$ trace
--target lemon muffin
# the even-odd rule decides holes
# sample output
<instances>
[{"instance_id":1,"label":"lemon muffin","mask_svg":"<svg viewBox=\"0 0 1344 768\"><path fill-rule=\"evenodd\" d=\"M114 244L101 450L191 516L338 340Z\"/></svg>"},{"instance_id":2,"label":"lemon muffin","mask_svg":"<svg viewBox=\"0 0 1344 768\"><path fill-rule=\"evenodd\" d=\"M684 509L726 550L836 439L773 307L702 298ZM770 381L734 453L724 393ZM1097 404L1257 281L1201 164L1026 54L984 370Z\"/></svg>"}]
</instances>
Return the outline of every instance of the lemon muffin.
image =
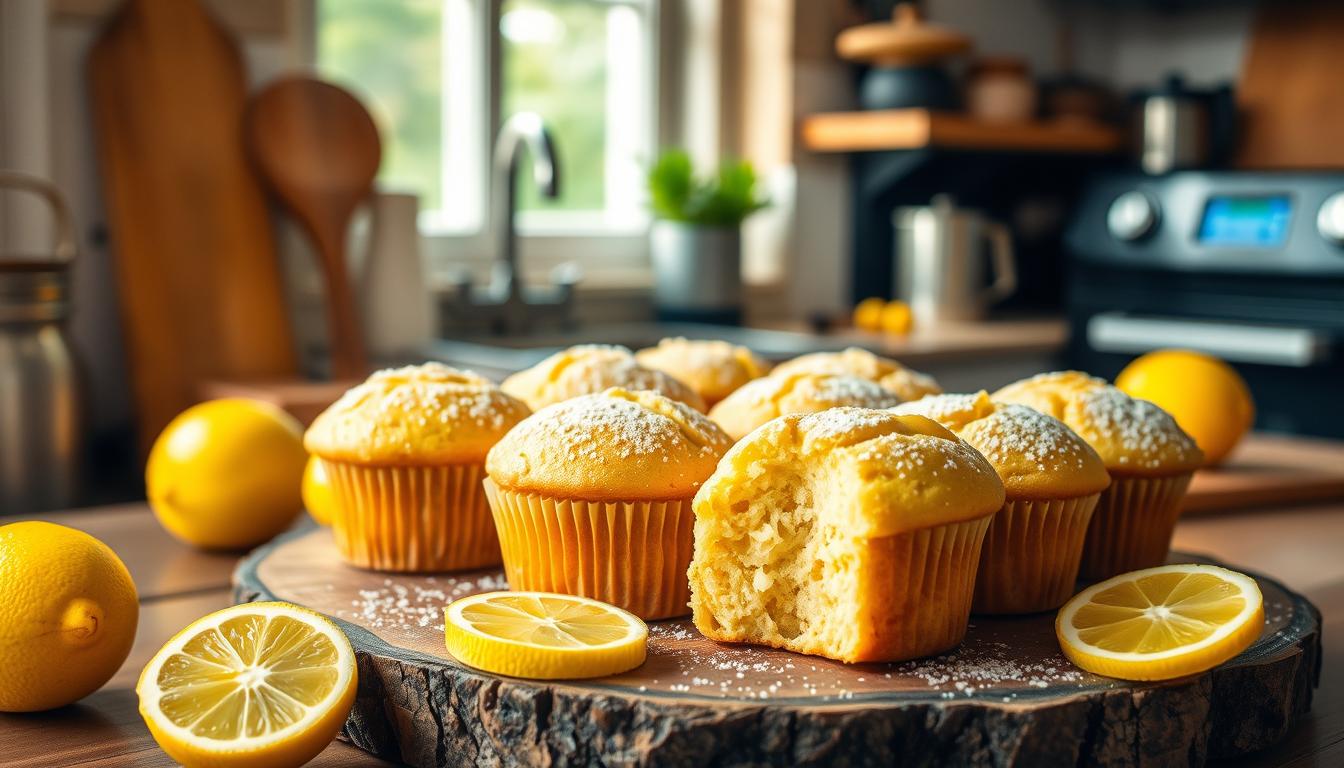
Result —
<instances>
[{"instance_id":1,"label":"lemon muffin","mask_svg":"<svg viewBox=\"0 0 1344 768\"><path fill-rule=\"evenodd\" d=\"M625 347L606 345L578 345L554 354L532 367L507 377L501 385L503 391L525 402L534 410L579 396L598 393L613 387L631 390L651 390L687 405L703 413L706 409L703 399L690 387L673 376L640 365L631 351Z\"/></svg>"},{"instance_id":2,"label":"lemon muffin","mask_svg":"<svg viewBox=\"0 0 1344 768\"><path fill-rule=\"evenodd\" d=\"M875 382L853 376L833 374L794 373L757 379L740 388L710 410L709 415L733 440L739 440L761 425L780 416L797 413L813 413L835 407L848 406L881 409L897 405L902 401L893 393Z\"/></svg>"},{"instance_id":3,"label":"lemon muffin","mask_svg":"<svg viewBox=\"0 0 1344 768\"><path fill-rule=\"evenodd\" d=\"M662 339L657 346L644 349L636 353L636 360L647 368L663 372L685 383L699 394L709 409L717 403L748 382L766 375L769 371L769 364L745 347L718 340L692 340L679 337Z\"/></svg>"},{"instance_id":4,"label":"lemon muffin","mask_svg":"<svg viewBox=\"0 0 1344 768\"><path fill-rule=\"evenodd\" d=\"M824 352L807 354L780 364L773 370L772 375L786 375L799 372L842 374L857 376L877 383L896 394L903 401L913 401L930 394L939 394L943 391L933 377L907 368L895 360L881 357L861 348L852 347L839 352Z\"/></svg>"},{"instance_id":5,"label":"lemon muffin","mask_svg":"<svg viewBox=\"0 0 1344 768\"><path fill-rule=\"evenodd\" d=\"M486 453L502 436L531 413L524 403L508 395L482 376L435 363L376 372L320 414L305 434L305 448L318 457L333 485L335 501L332 526L339 551L353 565L383 571L452 571L496 565L501 561L498 541L482 489Z\"/></svg>"},{"instance_id":6,"label":"lemon muffin","mask_svg":"<svg viewBox=\"0 0 1344 768\"><path fill-rule=\"evenodd\" d=\"M896 413L925 415L947 427L987 458L1004 484L1007 500L990 525L981 554L972 610L977 613L1029 613L1057 609L1073 595L1087 528L1101 493L1111 481L1097 452L1059 420L1022 405L993 403L985 391L970 395L935 395L891 409Z\"/></svg>"},{"instance_id":7,"label":"lemon muffin","mask_svg":"<svg viewBox=\"0 0 1344 768\"><path fill-rule=\"evenodd\" d=\"M695 498L695 555L689 570L695 626L710 639L767 645L849 662L892 661L934 654L957 645L965 635L983 536L1004 498L1003 484L984 457L931 419L846 406L818 413L786 415L756 430L729 451Z\"/></svg>"},{"instance_id":8,"label":"lemon muffin","mask_svg":"<svg viewBox=\"0 0 1344 768\"><path fill-rule=\"evenodd\" d=\"M686 573L691 557L694 518L690 502L732 441L708 418L688 406L650 391L630 391L614 388L599 394L583 396L543 408L513 429L488 454L485 486L502 546L506 575L512 589L557 592L595 598L621 607L647 620L681 616L689 612Z\"/></svg>"},{"instance_id":9,"label":"lemon muffin","mask_svg":"<svg viewBox=\"0 0 1344 768\"><path fill-rule=\"evenodd\" d=\"M1079 577L1093 581L1165 563L1181 503L1194 471L1202 464L1203 454L1170 415L1152 403L1130 397L1102 380L1074 370L1042 374L1008 385L991 396L997 401L1020 403L1060 419L1097 450L1113 482L1101 496L1088 531Z\"/></svg>"}]
</instances>

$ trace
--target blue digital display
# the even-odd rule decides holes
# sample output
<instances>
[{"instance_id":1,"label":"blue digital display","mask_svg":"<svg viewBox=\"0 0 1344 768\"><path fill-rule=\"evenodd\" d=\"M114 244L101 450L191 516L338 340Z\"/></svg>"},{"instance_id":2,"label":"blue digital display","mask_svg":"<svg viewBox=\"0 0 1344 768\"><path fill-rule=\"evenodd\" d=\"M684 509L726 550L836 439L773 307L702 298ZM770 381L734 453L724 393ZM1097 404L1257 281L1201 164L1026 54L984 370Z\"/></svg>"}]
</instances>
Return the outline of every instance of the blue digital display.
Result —
<instances>
[{"instance_id":1,"label":"blue digital display","mask_svg":"<svg viewBox=\"0 0 1344 768\"><path fill-rule=\"evenodd\" d=\"M1228 196L1215 196L1208 200L1199 229L1198 240L1203 245L1233 247L1273 247L1282 245L1286 239L1292 204L1287 196L1238 197Z\"/></svg>"}]
</instances>

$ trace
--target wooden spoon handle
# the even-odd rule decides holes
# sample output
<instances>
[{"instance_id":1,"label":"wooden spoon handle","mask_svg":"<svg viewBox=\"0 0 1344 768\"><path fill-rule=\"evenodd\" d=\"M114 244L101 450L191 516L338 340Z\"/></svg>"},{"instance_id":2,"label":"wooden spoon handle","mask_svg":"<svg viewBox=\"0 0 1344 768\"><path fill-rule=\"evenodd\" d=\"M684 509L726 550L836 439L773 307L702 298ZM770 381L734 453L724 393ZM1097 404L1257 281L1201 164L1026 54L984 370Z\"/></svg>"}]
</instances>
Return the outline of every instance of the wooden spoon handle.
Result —
<instances>
[{"instance_id":1,"label":"wooden spoon handle","mask_svg":"<svg viewBox=\"0 0 1344 768\"><path fill-rule=\"evenodd\" d=\"M348 275L344 234L344 227L334 226L323 231L313 231L311 235L321 261L325 280L327 325L330 338L331 374L335 379L362 379L368 374L368 364L362 330L354 295Z\"/></svg>"}]
</instances>

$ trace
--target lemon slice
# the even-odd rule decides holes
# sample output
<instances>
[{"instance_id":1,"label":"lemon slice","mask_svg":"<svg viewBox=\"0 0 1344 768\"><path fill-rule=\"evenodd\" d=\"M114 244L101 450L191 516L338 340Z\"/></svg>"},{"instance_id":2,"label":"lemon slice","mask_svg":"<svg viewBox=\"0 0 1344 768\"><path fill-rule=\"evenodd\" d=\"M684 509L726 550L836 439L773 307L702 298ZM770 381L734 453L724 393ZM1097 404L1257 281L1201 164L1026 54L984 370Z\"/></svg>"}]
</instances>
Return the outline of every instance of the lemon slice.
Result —
<instances>
[{"instance_id":1,"label":"lemon slice","mask_svg":"<svg viewBox=\"0 0 1344 768\"><path fill-rule=\"evenodd\" d=\"M342 631L320 614L285 603L250 603L229 608L199 619L173 637L145 667L137 685L141 714L158 744L173 758L186 766L227 765L298 766L314 758L330 743L344 723L354 700L357 677L354 651Z\"/></svg>"},{"instance_id":2,"label":"lemon slice","mask_svg":"<svg viewBox=\"0 0 1344 768\"><path fill-rule=\"evenodd\" d=\"M585 597L549 593L520 591L484 593L456 600L445 609L447 650L460 662L484 671L517 677L543 679L567 679L601 677L633 669L645 661L648 627L636 616L615 606Z\"/></svg>"},{"instance_id":3,"label":"lemon slice","mask_svg":"<svg viewBox=\"0 0 1344 768\"><path fill-rule=\"evenodd\" d=\"M1126 573L1089 587L1070 600L1057 614L1056 633L1064 654L1079 667L1099 675L1135 680L1163 680L1194 674L1214 667L1238 655L1259 637L1264 627L1263 599L1255 580L1248 576L1216 566L1189 564L1163 566Z\"/></svg>"}]
</instances>

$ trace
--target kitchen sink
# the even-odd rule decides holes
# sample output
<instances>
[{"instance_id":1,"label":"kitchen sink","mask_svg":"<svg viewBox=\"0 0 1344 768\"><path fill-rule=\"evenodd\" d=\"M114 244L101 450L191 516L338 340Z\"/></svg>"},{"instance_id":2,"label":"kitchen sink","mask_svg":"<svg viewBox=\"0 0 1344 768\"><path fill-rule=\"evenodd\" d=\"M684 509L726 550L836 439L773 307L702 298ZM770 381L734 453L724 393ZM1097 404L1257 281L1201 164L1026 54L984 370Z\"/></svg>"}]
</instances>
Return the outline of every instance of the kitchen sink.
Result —
<instances>
[{"instance_id":1,"label":"kitchen sink","mask_svg":"<svg viewBox=\"0 0 1344 768\"><path fill-rule=\"evenodd\" d=\"M692 323L637 322L618 324L594 324L571 330L542 331L519 335L479 335L433 341L424 351L425 357L458 367L471 369L487 375L502 376L533 365L556 351L576 344L593 343L620 345L635 349L656 345L663 338L681 336L694 339L720 339L749 348L769 360L780 361L810 352L843 349L846 343L811 334Z\"/></svg>"}]
</instances>

